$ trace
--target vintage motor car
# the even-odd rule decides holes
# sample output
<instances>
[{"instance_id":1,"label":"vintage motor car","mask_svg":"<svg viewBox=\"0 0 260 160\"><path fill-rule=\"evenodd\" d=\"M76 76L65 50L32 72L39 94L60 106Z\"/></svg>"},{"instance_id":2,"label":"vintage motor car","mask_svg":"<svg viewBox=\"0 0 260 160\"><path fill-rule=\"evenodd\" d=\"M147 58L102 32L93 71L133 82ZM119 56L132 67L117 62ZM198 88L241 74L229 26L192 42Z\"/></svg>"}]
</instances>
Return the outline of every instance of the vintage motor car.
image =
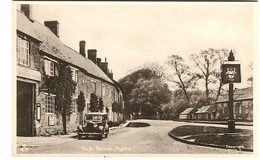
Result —
<instances>
[{"instance_id":1,"label":"vintage motor car","mask_svg":"<svg viewBox=\"0 0 260 160\"><path fill-rule=\"evenodd\" d=\"M87 137L91 136L95 136L99 138L98 139L102 140L102 139L104 135L107 139L109 132L109 128L107 114L105 113L96 112L92 112L90 113L86 113L84 116L82 125L79 125L77 128L78 135L78 139L81 139L83 135L84 136Z\"/></svg>"}]
</instances>

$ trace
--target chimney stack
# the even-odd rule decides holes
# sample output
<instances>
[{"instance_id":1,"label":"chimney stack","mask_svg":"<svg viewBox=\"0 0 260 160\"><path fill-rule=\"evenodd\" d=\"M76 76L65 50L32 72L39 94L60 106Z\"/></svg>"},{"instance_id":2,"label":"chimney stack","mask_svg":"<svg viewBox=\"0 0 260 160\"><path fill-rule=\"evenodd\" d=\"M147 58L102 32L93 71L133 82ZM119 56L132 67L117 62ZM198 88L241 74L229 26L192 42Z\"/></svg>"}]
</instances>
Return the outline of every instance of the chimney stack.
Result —
<instances>
[{"instance_id":1,"label":"chimney stack","mask_svg":"<svg viewBox=\"0 0 260 160\"><path fill-rule=\"evenodd\" d=\"M101 67L101 58L97 58L97 65L100 69Z\"/></svg>"},{"instance_id":2,"label":"chimney stack","mask_svg":"<svg viewBox=\"0 0 260 160\"><path fill-rule=\"evenodd\" d=\"M86 57L85 48L85 46L86 42L84 41L80 41L79 44L79 52L82 56Z\"/></svg>"},{"instance_id":3,"label":"chimney stack","mask_svg":"<svg viewBox=\"0 0 260 160\"><path fill-rule=\"evenodd\" d=\"M112 80L113 78L113 73L111 69L108 75Z\"/></svg>"},{"instance_id":4,"label":"chimney stack","mask_svg":"<svg viewBox=\"0 0 260 160\"><path fill-rule=\"evenodd\" d=\"M101 69L102 69L104 73L108 75L108 65L107 58L105 58L105 62L101 62Z\"/></svg>"},{"instance_id":5,"label":"chimney stack","mask_svg":"<svg viewBox=\"0 0 260 160\"><path fill-rule=\"evenodd\" d=\"M89 59L95 63L96 65L97 61L97 57L96 59L97 55L97 50L95 49L89 49L88 52L88 59Z\"/></svg>"},{"instance_id":6,"label":"chimney stack","mask_svg":"<svg viewBox=\"0 0 260 160\"><path fill-rule=\"evenodd\" d=\"M57 21L46 21L45 20L44 25L50 29L58 38L59 36L59 22Z\"/></svg>"},{"instance_id":7,"label":"chimney stack","mask_svg":"<svg viewBox=\"0 0 260 160\"><path fill-rule=\"evenodd\" d=\"M20 9L20 10L28 19L32 20L32 8L31 4L21 4Z\"/></svg>"},{"instance_id":8,"label":"chimney stack","mask_svg":"<svg viewBox=\"0 0 260 160\"><path fill-rule=\"evenodd\" d=\"M110 76L110 78L113 79L113 73L111 71Z\"/></svg>"}]
</instances>

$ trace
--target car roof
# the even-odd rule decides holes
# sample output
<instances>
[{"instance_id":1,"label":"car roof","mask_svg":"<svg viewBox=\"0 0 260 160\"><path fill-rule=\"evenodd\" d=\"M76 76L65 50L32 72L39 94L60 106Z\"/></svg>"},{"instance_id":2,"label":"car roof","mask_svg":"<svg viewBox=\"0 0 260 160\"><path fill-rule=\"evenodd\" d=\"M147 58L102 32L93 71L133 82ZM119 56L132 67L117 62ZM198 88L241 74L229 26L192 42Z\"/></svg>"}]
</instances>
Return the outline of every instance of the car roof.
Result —
<instances>
[{"instance_id":1,"label":"car roof","mask_svg":"<svg viewBox=\"0 0 260 160\"><path fill-rule=\"evenodd\" d=\"M94 112L89 112L91 113L87 113L84 115L107 115L107 113Z\"/></svg>"}]
</instances>

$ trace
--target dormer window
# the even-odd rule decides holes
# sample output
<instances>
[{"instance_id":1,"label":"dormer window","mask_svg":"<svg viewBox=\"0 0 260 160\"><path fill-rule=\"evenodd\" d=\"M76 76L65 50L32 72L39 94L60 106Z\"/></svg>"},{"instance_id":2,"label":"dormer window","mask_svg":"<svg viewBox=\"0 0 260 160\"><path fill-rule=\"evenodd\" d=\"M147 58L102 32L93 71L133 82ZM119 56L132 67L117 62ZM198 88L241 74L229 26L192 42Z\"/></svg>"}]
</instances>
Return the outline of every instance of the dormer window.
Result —
<instances>
[{"instance_id":1,"label":"dormer window","mask_svg":"<svg viewBox=\"0 0 260 160\"><path fill-rule=\"evenodd\" d=\"M19 37L17 39L17 59L18 63L24 65L29 66L29 43L28 41L23 39Z\"/></svg>"}]
</instances>

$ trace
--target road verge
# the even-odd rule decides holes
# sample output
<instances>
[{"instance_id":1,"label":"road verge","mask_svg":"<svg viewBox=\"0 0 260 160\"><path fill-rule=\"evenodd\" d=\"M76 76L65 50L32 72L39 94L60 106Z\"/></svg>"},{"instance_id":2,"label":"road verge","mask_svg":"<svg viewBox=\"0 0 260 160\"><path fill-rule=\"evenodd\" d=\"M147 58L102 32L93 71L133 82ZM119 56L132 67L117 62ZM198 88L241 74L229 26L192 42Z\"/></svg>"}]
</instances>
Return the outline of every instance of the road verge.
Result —
<instances>
[{"instance_id":1,"label":"road verge","mask_svg":"<svg viewBox=\"0 0 260 160\"><path fill-rule=\"evenodd\" d=\"M228 129L219 127L199 126L186 125L184 126L180 126L175 128L171 131L169 132L169 136L177 140L185 143L203 146L219 148L231 150L235 150L253 152L253 132L249 130L237 129L235 134L227 134L227 130Z\"/></svg>"}]
</instances>

